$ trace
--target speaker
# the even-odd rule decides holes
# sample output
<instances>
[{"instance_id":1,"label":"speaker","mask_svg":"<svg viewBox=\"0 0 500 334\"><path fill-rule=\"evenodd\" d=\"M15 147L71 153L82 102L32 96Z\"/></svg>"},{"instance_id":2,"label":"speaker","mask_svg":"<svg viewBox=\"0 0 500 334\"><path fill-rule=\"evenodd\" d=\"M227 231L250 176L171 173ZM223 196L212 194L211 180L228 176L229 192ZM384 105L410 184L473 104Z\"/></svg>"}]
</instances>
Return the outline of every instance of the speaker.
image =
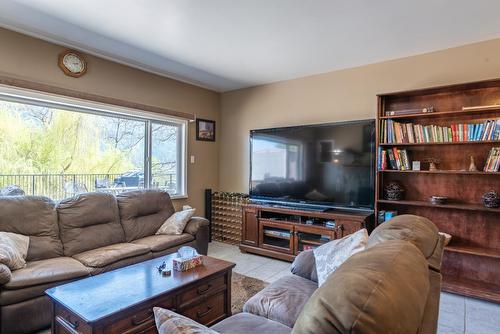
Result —
<instances>
[{"instance_id":1,"label":"speaker","mask_svg":"<svg viewBox=\"0 0 500 334\"><path fill-rule=\"evenodd\" d=\"M205 189L205 217L209 222L209 242L212 242L212 189Z\"/></svg>"}]
</instances>

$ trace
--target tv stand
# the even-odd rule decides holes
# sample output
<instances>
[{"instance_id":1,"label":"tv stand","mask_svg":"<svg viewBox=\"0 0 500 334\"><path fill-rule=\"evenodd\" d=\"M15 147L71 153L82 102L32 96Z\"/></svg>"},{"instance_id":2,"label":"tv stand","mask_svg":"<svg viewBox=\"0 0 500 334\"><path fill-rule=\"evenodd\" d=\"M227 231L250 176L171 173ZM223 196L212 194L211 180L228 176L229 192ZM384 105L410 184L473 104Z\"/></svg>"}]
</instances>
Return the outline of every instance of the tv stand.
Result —
<instances>
[{"instance_id":1,"label":"tv stand","mask_svg":"<svg viewBox=\"0 0 500 334\"><path fill-rule=\"evenodd\" d=\"M338 239L366 227L370 233L373 228L374 222L374 216L372 212L337 210L320 211L294 207L288 207L277 205L270 205L248 204L243 206L242 239L240 246L241 251L272 257L288 261L293 261L296 255L305 250L314 248L331 240Z\"/></svg>"}]
</instances>

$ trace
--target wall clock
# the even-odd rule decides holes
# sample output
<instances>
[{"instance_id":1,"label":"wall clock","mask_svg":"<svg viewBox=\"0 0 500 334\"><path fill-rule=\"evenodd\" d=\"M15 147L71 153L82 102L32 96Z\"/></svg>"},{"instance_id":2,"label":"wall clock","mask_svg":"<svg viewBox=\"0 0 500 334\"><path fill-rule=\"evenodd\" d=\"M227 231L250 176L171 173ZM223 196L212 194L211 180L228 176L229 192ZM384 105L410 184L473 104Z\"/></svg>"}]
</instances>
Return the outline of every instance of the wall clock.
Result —
<instances>
[{"instance_id":1,"label":"wall clock","mask_svg":"<svg viewBox=\"0 0 500 334\"><path fill-rule=\"evenodd\" d=\"M58 65L65 74L72 77L80 77L86 73L87 69L87 64L82 54L76 51L72 50L66 50L60 54L58 61Z\"/></svg>"}]
</instances>

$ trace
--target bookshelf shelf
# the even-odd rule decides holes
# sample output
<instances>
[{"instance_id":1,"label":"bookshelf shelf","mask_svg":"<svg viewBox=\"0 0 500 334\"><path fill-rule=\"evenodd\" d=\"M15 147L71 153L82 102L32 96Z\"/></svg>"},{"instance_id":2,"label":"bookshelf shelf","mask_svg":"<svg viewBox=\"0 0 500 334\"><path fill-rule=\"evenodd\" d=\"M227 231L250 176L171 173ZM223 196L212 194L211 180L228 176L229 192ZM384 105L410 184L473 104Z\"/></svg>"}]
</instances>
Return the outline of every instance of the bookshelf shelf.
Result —
<instances>
[{"instance_id":1,"label":"bookshelf shelf","mask_svg":"<svg viewBox=\"0 0 500 334\"><path fill-rule=\"evenodd\" d=\"M441 204L433 204L427 201L412 201L402 200L396 201L379 199L378 202L380 203L398 205L416 206L425 207L437 208L444 209L467 210L471 211L492 212L496 212L500 213L500 208L488 208L478 204L455 203Z\"/></svg>"},{"instance_id":2,"label":"bookshelf shelf","mask_svg":"<svg viewBox=\"0 0 500 334\"><path fill-rule=\"evenodd\" d=\"M470 141L448 142L438 142L416 143L379 143L380 146L421 146L440 145L471 145L484 144L482 145L489 144L500 144L500 140L494 140L492 141Z\"/></svg>"},{"instance_id":3,"label":"bookshelf shelf","mask_svg":"<svg viewBox=\"0 0 500 334\"><path fill-rule=\"evenodd\" d=\"M496 259L500 259L500 250L492 249L486 249L482 247L474 246L463 246L454 245L450 246L446 246L445 251L457 253L473 255L478 256L487 257Z\"/></svg>"},{"instance_id":4,"label":"bookshelf shelf","mask_svg":"<svg viewBox=\"0 0 500 334\"><path fill-rule=\"evenodd\" d=\"M438 140L442 138L465 139L480 135L483 128L474 125L490 124L500 120L500 79L378 95L377 143L377 166L394 166L394 160L403 155L403 164L407 160L426 162L430 159L437 159L439 171L386 169L376 171L376 217L385 217L381 211L395 211L400 214L412 214L429 218L441 231L452 235L451 244L445 248L442 267L443 281L442 287L445 291L493 301L500 302L500 229L500 208L487 208L482 205L481 198L487 191L494 190L500 194L500 172L483 172L483 166L487 165L493 148L500 147L500 141L493 130L484 130L486 137L498 140L456 141L436 141L421 143L389 143L388 135L400 141ZM384 187L394 181L406 189L404 200L392 201L384 199ZM387 111L404 111L421 109L433 106L435 112L429 113L386 116ZM449 196L451 202L444 204L432 204L428 198L433 195ZM467 170L470 162L472 156L480 171L472 172ZM461 110L465 106L485 106L481 108ZM462 125L474 124L469 128Z\"/></svg>"},{"instance_id":5,"label":"bookshelf shelf","mask_svg":"<svg viewBox=\"0 0 500 334\"><path fill-rule=\"evenodd\" d=\"M480 298L498 303L500 302L500 286L493 283L489 283L472 279L468 279L458 276L459 277L449 275L445 275L442 285L442 289L448 292L455 293L471 297Z\"/></svg>"},{"instance_id":6,"label":"bookshelf shelf","mask_svg":"<svg viewBox=\"0 0 500 334\"><path fill-rule=\"evenodd\" d=\"M426 118L435 118L443 116L452 117L457 117L474 114L480 114L482 115L486 113L495 113L500 112L500 104L497 108L464 110L441 111L435 112L424 113L414 114L401 115L385 116L381 116L380 119L405 119Z\"/></svg>"}]
</instances>

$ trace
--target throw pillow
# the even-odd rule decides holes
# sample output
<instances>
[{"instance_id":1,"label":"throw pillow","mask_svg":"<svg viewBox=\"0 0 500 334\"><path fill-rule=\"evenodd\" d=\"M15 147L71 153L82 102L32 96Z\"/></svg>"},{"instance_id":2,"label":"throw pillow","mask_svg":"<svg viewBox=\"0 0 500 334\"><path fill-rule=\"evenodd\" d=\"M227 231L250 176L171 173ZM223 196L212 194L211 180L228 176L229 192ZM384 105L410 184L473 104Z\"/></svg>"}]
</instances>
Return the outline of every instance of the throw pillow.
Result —
<instances>
[{"instance_id":1,"label":"throw pillow","mask_svg":"<svg viewBox=\"0 0 500 334\"><path fill-rule=\"evenodd\" d=\"M0 264L4 264L11 270L15 270L23 268L27 265L25 259L26 259L29 245L29 237L24 235L14 233L6 232L0 232Z\"/></svg>"},{"instance_id":2,"label":"throw pillow","mask_svg":"<svg viewBox=\"0 0 500 334\"><path fill-rule=\"evenodd\" d=\"M157 307L154 307L153 309L155 317L156 326L159 334L218 334L216 332L203 325L196 322L195 321L169 310Z\"/></svg>"},{"instance_id":3,"label":"throw pillow","mask_svg":"<svg viewBox=\"0 0 500 334\"><path fill-rule=\"evenodd\" d=\"M318 279L318 285L321 286L334 271L351 256L354 254L364 250L368 240L368 234L365 228L343 238L331 241L314 249L314 256L316 263L316 267Z\"/></svg>"},{"instance_id":4,"label":"throw pillow","mask_svg":"<svg viewBox=\"0 0 500 334\"><path fill-rule=\"evenodd\" d=\"M191 209L187 210L176 212L166 220L156 233L156 235L164 234L169 235L178 235L182 234L186 225L193 216L195 212L195 209Z\"/></svg>"}]
</instances>

